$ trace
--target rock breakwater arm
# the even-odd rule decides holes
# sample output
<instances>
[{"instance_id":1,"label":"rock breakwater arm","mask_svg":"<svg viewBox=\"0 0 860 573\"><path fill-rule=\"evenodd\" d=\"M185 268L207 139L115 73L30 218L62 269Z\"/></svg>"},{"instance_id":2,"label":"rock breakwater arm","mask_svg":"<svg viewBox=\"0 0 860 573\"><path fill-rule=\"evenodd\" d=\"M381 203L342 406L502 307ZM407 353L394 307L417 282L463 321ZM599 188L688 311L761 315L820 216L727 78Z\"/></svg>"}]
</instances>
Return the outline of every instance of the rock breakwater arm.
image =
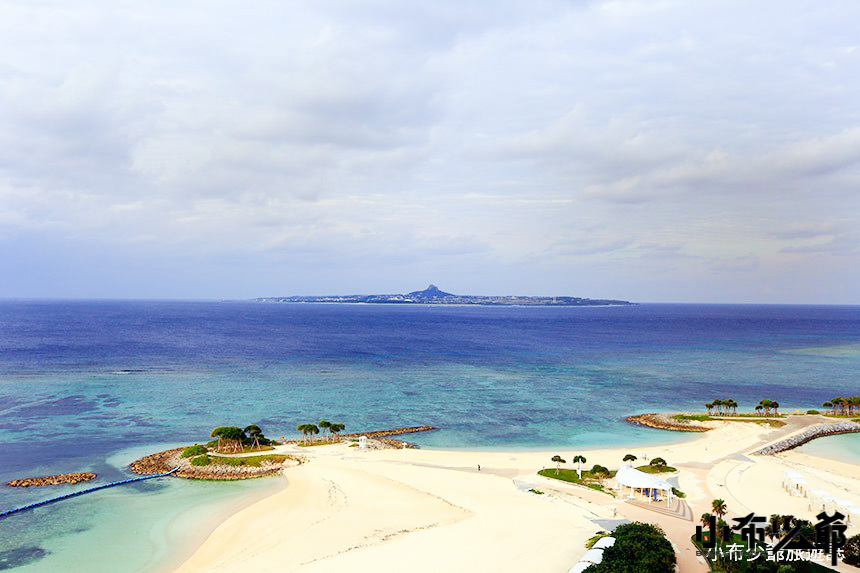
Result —
<instances>
[{"instance_id":1,"label":"rock breakwater arm","mask_svg":"<svg viewBox=\"0 0 860 573\"><path fill-rule=\"evenodd\" d=\"M93 480L98 476L94 473L88 472L82 472L78 473L73 473L48 476L17 479L7 482L6 485L12 487L34 487L64 485L70 485Z\"/></svg>"},{"instance_id":2,"label":"rock breakwater arm","mask_svg":"<svg viewBox=\"0 0 860 573\"><path fill-rule=\"evenodd\" d=\"M686 432L705 432L713 428L692 421L686 420L681 421L674 419L672 414L665 414L649 413L625 418L626 422L655 429Z\"/></svg>"},{"instance_id":3,"label":"rock breakwater arm","mask_svg":"<svg viewBox=\"0 0 860 573\"><path fill-rule=\"evenodd\" d=\"M769 445L753 453L757 455L771 455L792 449L802 445L814 439L821 437L840 434L860 432L860 424L853 422L839 422L830 424L826 423L814 425L795 435L775 443Z\"/></svg>"}]
</instances>

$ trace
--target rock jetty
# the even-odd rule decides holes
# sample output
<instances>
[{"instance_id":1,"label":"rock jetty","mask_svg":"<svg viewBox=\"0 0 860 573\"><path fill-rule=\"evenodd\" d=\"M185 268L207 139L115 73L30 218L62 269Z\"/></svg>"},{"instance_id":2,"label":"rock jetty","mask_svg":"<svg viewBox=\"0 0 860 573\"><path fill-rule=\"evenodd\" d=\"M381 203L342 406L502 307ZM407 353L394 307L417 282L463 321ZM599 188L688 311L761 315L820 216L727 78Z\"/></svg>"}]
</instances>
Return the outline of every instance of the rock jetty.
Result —
<instances>
[{"instance_id":1,"label":"rock jetty","mask_svg":"<svg viewBox=\"0 0 860 573\"><path fill-rule=\"evenodd\" d=\"M369 438L376 438L387 437L406 434L433 431L438 429L432 426L418 426L414 427L405 427L387 430L365 432L349 434L343 434L339 436L342 438L357 438L361 436L365 436Z\"/></svg>"},{"instance_id":2,"label":"rock jetty","mask_svg":"<svg viewBox=\"0 0 860 573\"><path fill-rule=\"evenodd\" d=\"M34 487L64 485L70 485L93 480L98 476L94 473L86 472L74 473L49 476L18 479L7 482L6 485L12 487Z\"/></svg>"},{"instance_id":3,"label":"rock jetty","mask_svg":"<svg viewBox=\"0 0 860 573\"><path fill-rule=\"evenodd\" d=\"M230 481L255 478L269 476L278 474L285 468L299 465L303 460L297 456L279 455L270 462L264 460L259 466L245 465L232 465L213 463L203 466L191 466L191 458L182 458L181 455L185 448L178 448L146 456L132 463L130 468L133 473L140 475L152 475L164 473L175 467L181 468L173 475L187 479ZM241 459L241 457L228 456L232 459Z\"/></svg>"},{"instance_id":4,"label":"rock jetty","mask_svg":"<svg viewBox=\"0 0 860 573\"><path fill-rule=\"evenodd\" d=\"M704 432L714 428L703 423L690 420L677 420L672 417L677 414L664 414L650 413L625 418L626 422L651 428L664 430L688 432Z\"/></svg>"},{"instance_id":5,"label":"rock jetty","mask_svg":"<svg viewBox=\"0 0 860 573\"><path fill-rule=\"evenodd\" d=\"M792 449L802 445L812 440L820 437L840 434L860 432L860 424L853 422L840 422L836 423L830 423L816 424L799 433L784 440L777 442L759 450L753 453L759 455L771 455Z\"/></svg>"}]
</instances>

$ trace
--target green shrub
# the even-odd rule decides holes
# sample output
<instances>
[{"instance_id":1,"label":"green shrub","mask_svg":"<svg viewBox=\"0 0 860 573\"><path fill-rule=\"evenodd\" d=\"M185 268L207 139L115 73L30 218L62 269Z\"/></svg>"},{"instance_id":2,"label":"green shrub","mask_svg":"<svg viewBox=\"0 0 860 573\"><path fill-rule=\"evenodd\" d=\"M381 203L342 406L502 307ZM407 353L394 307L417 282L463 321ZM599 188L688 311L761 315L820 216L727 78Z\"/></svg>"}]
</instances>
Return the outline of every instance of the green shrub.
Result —
<instances>
[{"instance_id":1,"label":"green shrub","mask_svg":"<svg viewBox=\"0 0 860 573\"><path fill-rule=\"evenodd\" d=\"M682 491L674 487L672 487L672 494L679 498L685 498L686 496Z\"/></svg>"},{"instance_id":2,"label":"green shrub","mask_svg":"<svg viewBox=\"0 0 860 573\"><path fill-rule=\"evenodd\" d=\"M180 456L184 458L192 457L208 453L207 447L203 445L195 445L185 449Z\"/></svg>"},{"instance_id":3,"label":"green shrub","mask_svg":"<svg viewBox=\"0 0 860 573\"><path fill-rule=\"evenodd\" d=\"M848 539L844 547L844 562L856 566L860 567L860 534L857 534Z\"/></svg>"},{"instance_id":4,"label":"green shrub","mask_svg":"<svg viewBox=\"0 0 860 573\"><path fill-rule=\"evenodd\" d=\"M817 410L811 409L812 410L807 410L806 414L817 415L821 413Z\"/></svg>"},{"instance_id":5,"label":"green shrub","mask_svg":"<svg viewBox=\"0 0 860 573\"><path fill-rule=\"evenodd\" d=\"M205 466L210 464L211 462L210 458L206 455L202 455L191 459L191 466Z\"/></svg>"},{"instance_id":6,"label":"green shrub","mask_svg":"<svg viewBox=\"0 0 860 573\"><path fill-rule=\"evenodd\" d=\"M533 488L528 490L530 492L539 495L543 495L544 493L544 492Z\"/></svg>"},{"instance_id":7,"label":"green shrub","mask_svg":"<svg viewBox=\"0 0 860 573\"><path fill-rule=\"evenodd\" d=\"M649 524L635 522L617 527L613 533L616 540L614 545L604 550L602 564L589 566L588 573L640 573L644 571L651 573L674 573L675 569L676 558L671 545L660 528Z\"/></svg>"}]
</instances>

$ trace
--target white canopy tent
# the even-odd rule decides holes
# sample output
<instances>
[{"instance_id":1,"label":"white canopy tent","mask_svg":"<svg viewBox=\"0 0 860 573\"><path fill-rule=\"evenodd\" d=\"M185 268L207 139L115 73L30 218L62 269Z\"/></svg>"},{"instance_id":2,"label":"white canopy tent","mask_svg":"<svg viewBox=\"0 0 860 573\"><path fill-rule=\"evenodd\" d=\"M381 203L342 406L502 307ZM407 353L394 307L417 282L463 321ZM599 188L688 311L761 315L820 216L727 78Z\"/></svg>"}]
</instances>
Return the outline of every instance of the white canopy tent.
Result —
<instances>
[{"instance_id":1,"label":"white canopy tent","mask_svg":"<svg viewBox=\"0 0 860 573\"><path fill-rule=\"evenodd\" d=\"M646 496L649 501L665 498L669 502L672 498L672 485L667 482L656 477L638 470L631 467L622 466L617 472L615 478L618 484L619 493L624 486L630 488L629 498L633 500L634 492L638 491L642 494Z\"/></svg>"}]
</instances>

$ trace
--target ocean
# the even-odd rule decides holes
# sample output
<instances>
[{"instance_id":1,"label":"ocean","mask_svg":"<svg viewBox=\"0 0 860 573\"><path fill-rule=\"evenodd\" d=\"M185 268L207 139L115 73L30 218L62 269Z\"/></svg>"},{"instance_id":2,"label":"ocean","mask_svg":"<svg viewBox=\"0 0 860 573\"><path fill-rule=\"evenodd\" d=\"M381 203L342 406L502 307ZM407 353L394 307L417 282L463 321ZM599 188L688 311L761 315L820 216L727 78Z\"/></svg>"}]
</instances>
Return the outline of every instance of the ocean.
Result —
<instances>
[{"instance_id":1,"label":"ocean","mask_svg":"<svg viewBox=\"0 0 860 573\"><path fill-rule=\"evenodd\" d=\"M127 464L139 455L174 445L205 441L214 426L258 424L269 437L294 437L297 424L325 419L346 424L347 432L432 424L439 431L410 437L422 447L480 449L582 449L680 441L686 436L630 426L624 416L651 411L702 410L705 401L731 397L746 411L763 399L778 400L783 411L813 408L837 395L856 394L860 357L860 307L822 306L648 304L611 307L504 307L294 304L241 302L0 301L0 483L18 477L95 470L101 483L128 476ZM274 479L238 484L196 484L170 478L107 490L0 520L0 571L68 571L67 563L87 563L87 571L149 571L162 569L188 540L186 531L283 483ZM75 488L0 489L0 511Z\"/></svg>"}]
</instances>

